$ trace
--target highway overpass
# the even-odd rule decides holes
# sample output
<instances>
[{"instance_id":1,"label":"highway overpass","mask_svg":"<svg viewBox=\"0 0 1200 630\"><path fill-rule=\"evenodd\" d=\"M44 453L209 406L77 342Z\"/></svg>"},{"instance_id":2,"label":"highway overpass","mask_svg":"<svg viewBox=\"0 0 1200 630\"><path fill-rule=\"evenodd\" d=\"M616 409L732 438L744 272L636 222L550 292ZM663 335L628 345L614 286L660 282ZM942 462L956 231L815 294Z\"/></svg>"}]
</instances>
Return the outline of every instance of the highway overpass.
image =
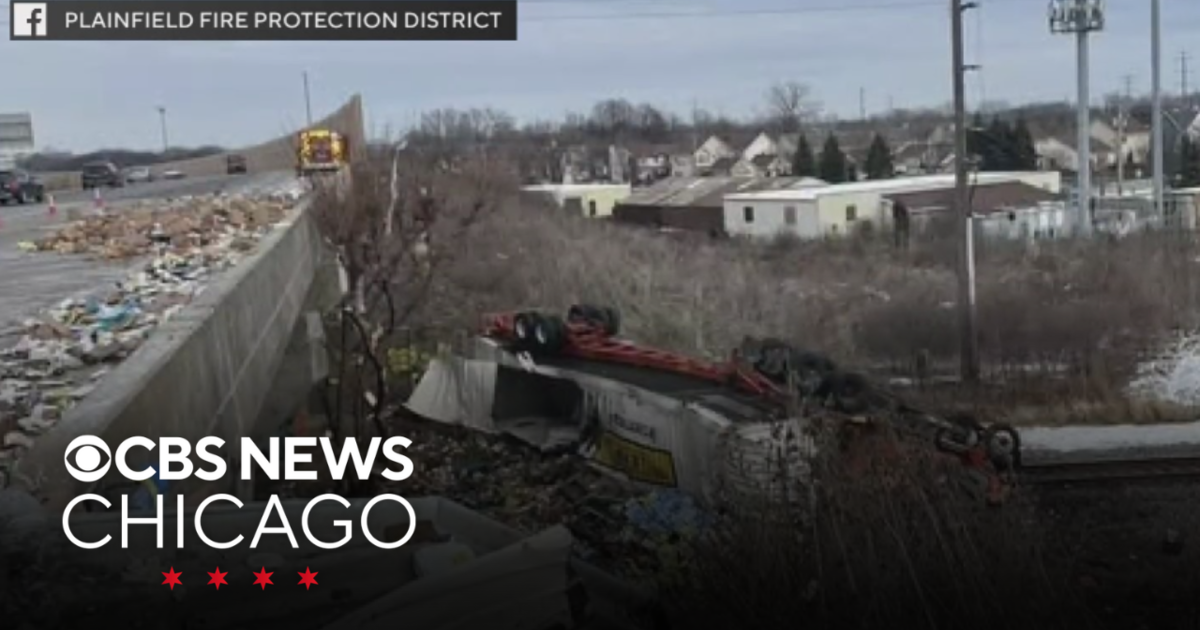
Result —
<instances>
[{"instance_id":1,"label":"highway overpass","mask_svg":"<svg viewBox=\"0 0 1200 630\"><path fill-rule=\"evenodd\" d=\"M11 478L39 493L54 508L60 508L85 489L67 475L63 460L67 446L77 435L97 435L113 446L133 434L149 437L178 436L194 440L213 434L236 446L241 436L259 436L270 432L303 402L320 367L321 345L311 316L335 304L339 291L336 264L323 244L307 202L303 202L241 262L215 279L177 315L159 326L140 348L112 370L48 432L40 436L18 461ZM44 206L9 207L0 216L0 261L9 273L0 275L0 322L14 323L53 303L125 277L135 262L105 264L58 254L17 252L16 244L51 229L55 223ZM243 190L291 178L286 170L260 168L246 177L207 173L198 167L188 179L123 189L110 202L109 212L121 212L121 201ZM357 96L317 126L332 127L352 137L363 138L361 103ZM71 206L87 207L88 197L61 201L58 216L69 214ZM234 491L248 499L250 486L228 487L236 475L230 474L220 491ZM290 135L263 145L266 156L292 140ZM215 488L173 487L183 493L210 492ZM234 459L241 455L233 449L227 455Z\"/></svg>"}]
</instances>

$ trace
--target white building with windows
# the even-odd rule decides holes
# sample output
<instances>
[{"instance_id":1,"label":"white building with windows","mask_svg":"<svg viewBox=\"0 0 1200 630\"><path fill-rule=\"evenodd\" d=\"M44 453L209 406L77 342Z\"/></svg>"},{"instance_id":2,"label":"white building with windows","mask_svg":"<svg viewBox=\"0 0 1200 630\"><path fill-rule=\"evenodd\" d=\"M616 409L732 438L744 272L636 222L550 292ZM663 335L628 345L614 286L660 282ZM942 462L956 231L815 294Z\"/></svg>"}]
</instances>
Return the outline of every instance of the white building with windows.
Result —
<instances>
[{"instance_id":1,"label":"white building with windows","mask_svg":"<svg viewBox=\"0 0 1200 630\"><path fill-rule=\"evenodd\" d=\"M18 160L35 152L33 129L30 113L16 113L14 114L0 114L0 166L7 168L12 168Z\"/></svg>"},{"instance_id":2,"label":"white building with windows","mask_svg":"<svg viewBox=\"0 0 1200 630\"><path fill-rule=\"evenodd\" d=\"M784 233L808 239L851 234L867 222L883 228L891 224L892 205L885 197L890 194L953 189L954 175L931 175L927 176L867 181L807 188L729 194L724 197L723 219L726 234L769 238ZM1061 175L1056 172L990 172L973 174L972 181L978 184L1010 182L1022 182L1056 195L1061 193Z\"/></svg>"}]
</instances>

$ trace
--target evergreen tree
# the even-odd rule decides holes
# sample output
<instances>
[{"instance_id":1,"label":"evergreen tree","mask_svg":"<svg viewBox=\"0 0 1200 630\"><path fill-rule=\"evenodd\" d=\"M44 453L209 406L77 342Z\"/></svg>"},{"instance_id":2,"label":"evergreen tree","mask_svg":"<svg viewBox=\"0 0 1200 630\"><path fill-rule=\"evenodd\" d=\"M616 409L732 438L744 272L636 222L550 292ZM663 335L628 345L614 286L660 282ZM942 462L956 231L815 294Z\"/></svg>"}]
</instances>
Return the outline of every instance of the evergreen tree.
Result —
<instances>
[{"instance_id":1,"label":"evergreen tree","mask_svg":"<svg viewBox=\"0 0 1200 630\"><path fill-rule=\"evenodd\" d=\"M996 116L981 137L981 156L980 171L1001 171L1012 170L1012 166L1015 161L1013 157L1013 143L1014 137L1011 127Z\"/></svg>"},{"instance_id":2,"label":"evergreen tree","mask_svg":"<svg viewBox=\"0 0 1200 630\"><path fill-rule=\"evenodd\" d=\"M1200 148L1188 134L1184 134L1180 143L1180 152L1179 169L1176 176L1180 187L1191 187L1200 186Z\"/></svg>"},{"instance_id":3,"label":"evergreen tree","mask_svg":"<svg viewBox=\"0 0 1200 630\"><path fill-rule=\"evenodd\" d=\"M1038 169L1038 157L1035 142L1024 117L1019 117L1013 130L1014 170L1030 171Z\"/></svg>"},{"instance_id":4,"label":"evergreen tree","mask_svg":"<svg viewBox=\"0 0 1200 630\"><path fill-rule=\"evenodd\" d=\"M792 158L792 175L799 177L815 177L817 173L815 157L805 135L800 133L797 142L796 150Z\"/></svg>"},{"instance_id":5,"label":"evergreen tree","mask_svg":"<svg viewBox=\"0 0 1200 630\"><path fill-rule=\"evenodd\" d=\"M865 166L866 175L868 179L887 179L894 176L894 165L891 150L886 141L878 132L874 137L868 151Z\"/></svg>"},{"instance_id":6,"label":"evergreen tree","mask_svg":"<svg viewBox=\"0 0 1200 630\"><path fill-rule=\"evenodd\" d=\"M847 180L848 171L846 157L840 148L839 142L834 134L830 133L825 142L819 159L819 175L821 179L831 183L841 183Z\"/></svg>"}]
</instances>

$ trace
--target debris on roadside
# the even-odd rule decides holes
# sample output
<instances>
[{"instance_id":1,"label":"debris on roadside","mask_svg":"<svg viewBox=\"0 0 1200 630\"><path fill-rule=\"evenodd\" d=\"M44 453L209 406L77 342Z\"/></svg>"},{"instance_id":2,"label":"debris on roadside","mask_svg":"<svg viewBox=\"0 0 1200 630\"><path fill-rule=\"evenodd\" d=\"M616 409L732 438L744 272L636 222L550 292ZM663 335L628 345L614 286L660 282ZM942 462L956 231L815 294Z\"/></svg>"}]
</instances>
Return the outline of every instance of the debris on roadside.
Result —
<instances>
[{"instance_id":1,"label":"debris on roadside","mask_svg":"<svg viewBox=\"0 0 1200 630\"><path fill-rule=\"evenodd\" d=\"M0 488L7 484L10 470L38 436L51 430L64 414L92 391L109 366L131 356L160 324L166 322L202 292L213 276L237 264L295 205L287 200L265 195L261 197L214 196L141 204L115 213L74 222L36 244L39 251L96 255L110 259L149 258L143 267L115 284L84 297L69 298L23 323L19 339L0 350L0 474Z\"/></svg>"},{"instance_id":2,"label":"debris on roadside","mask_svg":"<svg viewBox=\"0 0 1200 630\"><path fill-rule=\"evenodd\" d=\"M124 259L151 254L159 247L175 253L234 243L244 249L248 242L280 221L292 205L290 198L274 195L259 199L237 196L219 196L184 198L167 202L139 202L121 211L87 218L72 223L49 236L32 244L39 251L52 251L65 254L92 254L107 259Z\"/></svg>"},{"instance_id":3,"label":"debris on roadside","mask_svg":"<svg viewBox=\"0 0 1200 630\"><path fill-rule=\"evenodd\" d=\"M421 422L405 427L403 434L413 440L410 456L420 465L420 472L389 490L406 495L438 494L449 498L511 527L528 532L564 523L575 537L575 555L617 575L633 578L648 577L658 559L670 555L672 546L698 533L708 521L703 508L684 492L666 488L654 490L634 486L601 471L583 458L569 452L547 453L511 437L431 428Z\"/></svg>"}]
</instances>

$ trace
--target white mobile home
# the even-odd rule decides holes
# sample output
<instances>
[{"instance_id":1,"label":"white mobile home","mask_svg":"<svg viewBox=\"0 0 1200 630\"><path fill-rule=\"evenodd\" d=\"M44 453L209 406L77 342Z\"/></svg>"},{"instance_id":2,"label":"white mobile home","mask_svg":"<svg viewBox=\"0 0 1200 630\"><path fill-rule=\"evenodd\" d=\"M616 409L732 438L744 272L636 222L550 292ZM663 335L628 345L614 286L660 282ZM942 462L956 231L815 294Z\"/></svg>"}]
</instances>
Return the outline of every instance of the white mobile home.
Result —
<instances>
[{"instance_id":1,"label":"white mobile home","mask_svg":"<svg viewBox=\"0 0 1200 630\"><path fill-rule=\"evenodd\" d=\"M933 175L927 176L868 181L819 187L730 194L725 197L723 215L726 233L733 235L768 237L787 232L803 238L818 238L853 233L861 224L870 223L883 227L891 223L891 204L885 199L886 195L910 192L948 190L954 187L954 175ZM971 180L974 184L988 184L1008 182L1023 182L1052 194L1059 194L1061 181L1058 173L973 173Z\"/></svg>"}]
</instances>

